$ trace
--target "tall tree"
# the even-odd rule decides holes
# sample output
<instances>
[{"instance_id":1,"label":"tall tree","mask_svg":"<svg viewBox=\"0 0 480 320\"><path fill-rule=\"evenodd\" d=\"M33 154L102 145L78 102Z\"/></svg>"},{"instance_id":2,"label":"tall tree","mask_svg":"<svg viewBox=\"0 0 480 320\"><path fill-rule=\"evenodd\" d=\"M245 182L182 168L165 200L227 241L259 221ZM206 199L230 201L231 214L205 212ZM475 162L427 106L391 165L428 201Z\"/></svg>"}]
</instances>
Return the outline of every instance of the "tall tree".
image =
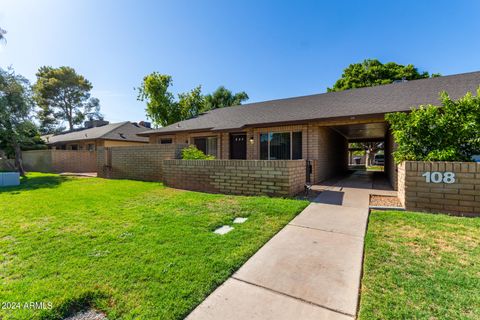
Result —
<instances>
[{"instance_id":1,"label":"tall tree","mask_svg":"<svg viewBox=\"0 0 480 320\"><path fill-rule=\"evenodd\" d=\"M37 81L34 86L34 98L40 108L38 114L42 127L42 133L50 132L64 120L71 131L75 126L81 124L86 118L101 118L99 100L90 96L90 92L92 85L85 77L77 73L73 68L65 66L54 68L49 66L45 66L40 68L36 75Z\"/></svg>"},{"instance_id":2,"label":"tall tree","mask_svg":"<svg viewBox=\"0 0 480 320\"><path fill-rule=\"evenodd\" d=\"M155 125L165 126L181 120L181 113L176 102L175 103L174 95L168 90L172 82L172 77L168 75L164 75L157 72L153 72L143 78L141 86L137 88L138 92L138 97L136 98L140 101L146 101L147 106L146 111L147 116L152 120Z\"/></svg>"},{"instance_id":3,"label":"tall tree","mask_svg":"<svg viewBox=\"0 0 480 320\"><path fill-rule=\"evenodd\" d=\"M220 108L237 105L241 105L245 101L249 99L249 96L244 92L239 92L234 94L223 86L221 86L212 93L205 96L205 105L204 109L208 110Z\"/></svg>"},{"instance_id":4,"label":"tall tree","mask_svg":"<svg viewBox=\"0 0 480 320\"><path fill-rule=\"evenodd\" d=\"M201 113L213 109L235 105L239 105L249 97L245 92L241 92L234 94L229 90L222 86L212 93L205 96L201 91L201 86L198 86L188 92L178 94L178 102L175 98L174 94L168 90L172 84L172 76L161 74L156 71L144 77L140 87L136 88L138 95L137 99L140 101L145 101L147 105L146 110L147 116L152 120L155 125L166 126L176 122L198 116Z\"/></svg>"},{"instance_id":5,"label":"tall tree","mask_svg":"<svg viewBox=\"0 0 480 320\"><path fill-rule=\"evenodd\" d=\"M23 177L25 173L22 162L21 145L32 143L34 138L38 135L36 128L30 118L31 114L34 109L34 104L31 95L31 88L27 79L19 75L15 74L13 70L4 70L0 68L0 144L1 148L8 151L11 150L15 156L15 166Z\"/></svg>"},{"instance_id":6,"label":"tall tree","mask_svg":"<svg viewBox=\"0 0 480 320\"><path fill-rule=\"evenodd\" d=\"M376 59L367 59L362 62L350 64L343 72L342 76L335 83L332 88L327 88L327 92L337 91L341 91L354 88L368 87L392 83L397 80L412 80L439 76L439 74L433 74L431 75L427 72L419 72L418 69L411 64L405 66L394 62L382 63Z\"/></svg>"},{"instance_id":7,"label":"tall tree","mask_svg":"<svg viewBox=\"0 0 480 320\"><path fill-rule=\"evenodd\" d=\"M182 120L192 118L197 116L204 111L205 107L205 98L201 92L201 86L198 86L188 92L178 94L178 105L180 109L181 117Z\"/></svg>"},{"instance_id":8,"label":"tall tree","mask_svg":"<svg viewBox=\"0 0 480 320\"><path fill-rule=\"evenodd\" d=\"M395 81L411 80L441 76L438 74L430 74L427 72L419 72L418 69L411 64L405 66L394 62L382 63L376 59L367 59L362 62L350 64L344 71L341 77L335 83L332 88L327 88L327 92L341 91L356 88L368 87L393 83ZM376 153L382 146L383 142L367 142L358 144L366 150L366 166L371 165L373 159L372 155Z\"/></svg>"}]
</instances>

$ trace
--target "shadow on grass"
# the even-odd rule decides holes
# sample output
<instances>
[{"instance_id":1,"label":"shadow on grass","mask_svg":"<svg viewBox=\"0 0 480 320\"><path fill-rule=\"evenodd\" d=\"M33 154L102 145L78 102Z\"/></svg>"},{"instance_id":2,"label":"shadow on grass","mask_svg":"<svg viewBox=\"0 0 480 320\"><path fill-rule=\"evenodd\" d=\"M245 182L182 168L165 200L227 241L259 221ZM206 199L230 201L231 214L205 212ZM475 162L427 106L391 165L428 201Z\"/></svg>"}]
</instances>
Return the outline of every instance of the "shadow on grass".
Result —
<instances>
[{"instance_id":1,"label":"shadow on grass","mask_svg":"<svg viewBox=\"0 0 480 320\"><path fill-rule=\"evenodd\" d=\"M53 306L52 310L46 310L40 315L39 319L44 320L51 320L64 319L68 317L72 316L79 312L87 310L91 308L95 308L95 301L101 299L107 299L108 297L106 294L98 292L85 292L74 298L70 298L64 301L61 305L57 306Z\"/></svg>"},{"instance_id":2,"label":"shadow on grass","mask_svg":"<svg viewBox=\"0 0 480 320\"><path fill-rule=\"evenodd\" d=\"M70 179L67 177L55 175L46 175L44 176L21 177L20 185L8 187L0 188L0 193L7 193L16 194L25 191L34 190L42 188L53 188Z\"/></svg>"}]
</instances>

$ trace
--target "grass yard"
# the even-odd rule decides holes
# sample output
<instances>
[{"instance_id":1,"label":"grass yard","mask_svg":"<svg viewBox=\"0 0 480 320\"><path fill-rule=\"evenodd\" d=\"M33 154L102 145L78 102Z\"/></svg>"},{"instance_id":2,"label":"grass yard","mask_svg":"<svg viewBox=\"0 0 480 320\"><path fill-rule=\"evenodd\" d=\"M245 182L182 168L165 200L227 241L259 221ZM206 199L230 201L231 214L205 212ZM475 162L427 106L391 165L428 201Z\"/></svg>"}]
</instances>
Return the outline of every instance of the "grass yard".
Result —
<instances>
[{"instance_id":1,"label":"grass yard","mask_svg":"<svg viewBox=\"0 0 480 320\"><path fill-rule=\"evenodd\" d=\"M49 310L18 309L14 310L0 309L0 319L60 319L71 312L90 305L107 313L109 319L182 319L212 291L225 280L268 240L308 204L306 201L263 197L243 197L207 194L165 188L163 184L124 180L109 180L93 178L69 178L45 174L30 174L21 186L0 190L0 260L0 302L52 302L53 308ZM244 224L236 225L233 231L222 237L211 232L219 226L231 223L234 217L249 217Z\"/></svg>"},{"instance_id":2,"label":"grass yard","mask_svg":"<svg viewBox=\"0 0 480 320\"><path fill-rule=\"evenodd\" d=\"M372 165L373 166L368 166L366 167L366 171L376 171L383 172L384 170L384 166Z\"/></svg>"},{"instance_id":3,"label":"grass yard","mask_svg":"<svg viewBox=\"0 0 480 320\"><path fill-rule=\"evenodd\" d=\"M431 214L393 211L387 212L373 211L370 216L365 245L364 275L362 280L361 301L359 319L480 319L480 218L465 218Z\"/></svg>"}]
</instances>

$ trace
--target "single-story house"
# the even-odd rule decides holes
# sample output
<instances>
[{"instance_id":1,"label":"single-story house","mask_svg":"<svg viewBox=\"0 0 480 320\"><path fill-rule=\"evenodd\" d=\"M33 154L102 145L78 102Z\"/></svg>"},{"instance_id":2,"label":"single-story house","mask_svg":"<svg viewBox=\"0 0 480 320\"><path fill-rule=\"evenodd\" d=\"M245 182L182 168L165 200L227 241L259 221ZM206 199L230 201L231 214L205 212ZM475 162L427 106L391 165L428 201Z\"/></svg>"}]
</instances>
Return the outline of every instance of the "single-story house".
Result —
<instances>
[{"instance_id":1,"label":"single-story house","mask_svg":"<svg viewBox=\"0 0 480 320\"><path fill-rule=\"evenodd\" d=\"M303 159L311 161L309 169L311 173L313 182L321 181L345 169L348 164L348 142L383 141L385 146L385 169L392 185L396 184L396 170L391 153L395 146L384 117L386 113L397 112L408 112L411 108L424 104L439 104L439 92L446 91L453 98L458 98L469 92L475 93L480 84L480 72L468 73L410 81L401 81L386 85L283 99L248 104L212 110L200 116L157 129L140 132L139 136L148 137L151 144L194 144L201 150L220 159L272 160L285 159Z\"/></svg>"},{"instance_id":2,"label":"single-story house","mask_svg":"<svg viewBox=\"0 0 480 320\"><path fill-rule=\"evenodd\" d=\"M44 135L42 137L49 148L53 149L70 150L86 150L93 151L100 147L126 146L139 145L148 143L150 139L136 135L139 133L144 133L149 131L149 125L142 122L138 123L128 121L117 123L111 123L101 120L94 120L90 121L86 121L83 128L77 129L56 134Z\"/></svg>"}]
</instances>

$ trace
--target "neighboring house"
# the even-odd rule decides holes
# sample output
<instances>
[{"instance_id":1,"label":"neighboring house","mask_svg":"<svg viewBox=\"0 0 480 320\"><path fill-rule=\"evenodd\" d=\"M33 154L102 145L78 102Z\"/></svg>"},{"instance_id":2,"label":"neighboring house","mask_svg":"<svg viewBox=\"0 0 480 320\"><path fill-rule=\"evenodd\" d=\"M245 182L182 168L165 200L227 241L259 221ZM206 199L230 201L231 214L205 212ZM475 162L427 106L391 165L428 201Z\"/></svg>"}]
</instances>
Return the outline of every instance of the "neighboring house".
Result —
<instances>
[{"instance_id":1,"label":"neighboring house","mask_svg":"<svg viewBox=\"0 0 480 320\"><path fill-rule=\"evenodd\" d=\"M137 134L141 132L146 132L149 128L141 122L139 124L131 122L110 123L102 120L85 121L85 127L57 134L44 135L42 138L50 148L66 150L88 150L93 151L100 147L126 146L139 145L148 143L148 138L138 136Z\"/></svg>"},{"instance_id":2,"label":"neighboring house","mask_svg":"<svg viewBox=\"0 0 480 320\"><path fill-rule=\"evenodd\" d=\"M423 104L439 104L439 93L446 90L455 100L469 92L475 93L480 84L480 71L462 74L424 79L379 86L254 103L212 110L200 116L157 129L143 132L139 136L149 137L150 144L194 144L201 150L220 159L248 159L253 160L300 159L311 160L314 180L320 181L346 168L348 163L348 142L385 141L385 160L386 170L393 185L396 178L395 168L391 154L393 143L383 116L387 113L400 111L407 112L413 107Z\"/></svg>"}]
</instances>

